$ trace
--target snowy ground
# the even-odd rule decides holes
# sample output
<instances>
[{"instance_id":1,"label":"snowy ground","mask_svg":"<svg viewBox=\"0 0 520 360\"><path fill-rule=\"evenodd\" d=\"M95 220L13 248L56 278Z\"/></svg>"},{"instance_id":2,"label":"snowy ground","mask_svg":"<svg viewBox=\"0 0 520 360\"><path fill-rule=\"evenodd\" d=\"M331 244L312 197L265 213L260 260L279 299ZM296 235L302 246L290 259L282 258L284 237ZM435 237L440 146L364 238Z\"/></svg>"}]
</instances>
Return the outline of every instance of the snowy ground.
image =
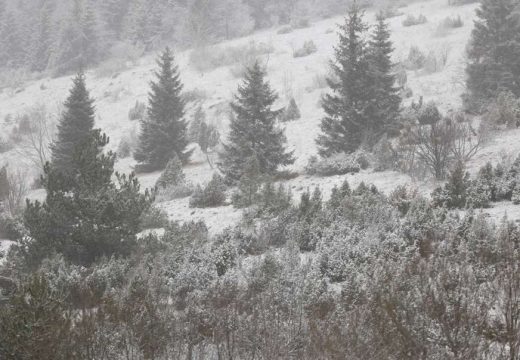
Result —
<instances>
[{"instance_id":1,"label":"snowy ground","mask_svg":"<svg viewBox=\"0 0 520 360\"><path fill-rule=\"evenodd\" d=\"M258 44L268 44L274 49L272 53L262 58L267 66L272 87L280 93L280 106L286 105L288 95L293 94L301 110L303 119L287 124L286 131L290 149L295 151L297 161L290 169L301 174L310 156L316 153L315 138L318 132L322 112L318 102L326 89L318 84L327 73L334 46L337 42L336 25L344 20L339 17L314 23L311 27L279 36L274 29L217 45L221 48L254 42ZM432 51L438 55L448 53L447 67L435 73L408 72L408 83L414 93L413 99L423 96L425 101L434 100L444 113L461 107L461 95L464 89L465 48L472 29L476 4L453 7L447 6L447 0L434 0L414 4L400 9L404 15L390 19L396 61L406 58L411 46L416 45L426 53ZM146 56L128 69L109 77L98 76L95 69L87 73L87 80L92 96L96 99L97 125L110 136L112 149L116 149L121 139L138 130L138 124L128 120L128 112L137 100L146 102L149 82L153 77L155 62L154 56ZM237 86L239 81L226 66L202 73L198 71L189 63L190 50L176 54L186 91L200 90L205 93L204 107L208 114L208 119L219 127L225 138L228 120L226 114L219 110L225 108ZM71 85L70 76L53 79L45 79L29 83L19 89L5 89L0 95L0 127L6 134L14 124L6 123L7 114L16 115L36 104L44 104L52 111L56 111L67 95ZM212 232L217 232L234 223L240 218L240 212L230 206L214 209L189 209L187 198L159 204L174 220L204 220ZM487 161L498 161L506 154L516 154L520 152L519 131L515 130L502 134L489 141L477 157L468 166L473 172ZM364 172L346 177L353 186L363 181L373 183L382 190L388 192L400 184L410 184L427 195L436 184L432 181L415 184L408 176L394 172ZM343 183L345 177L316 178L302 175L286 183L295 196L309 188L319 185L327 196L333 186ZM185 168L188 179L195 184L207 182L211 178L213 171L200 154L194 157L192 163ZM437 29L440 22L447 17L460 16L464 22L464 27L440 33ZM301 47L308 40L313 40L318 49L316 53L304 58L292 58L293 50ZM429 19L427 24L404 28L402 21L407 14L417 15L423 14ZM23 166L23 160L13 151L0 156L0 164L7 161L13 166ZM159 174L155 173L139 176L144 188L153 186ZM116 165L117 171L130 172L134 164L132 159L122 159ZM507 208L509 217L520 218L520 207ZM498 204L495 209L487 210L492 216L503 216L503 208ZM373 22L375 18L373 11L367 11L367 20ZM42 198L45 194L38 190L31 197Z\"/></svg>"}]
</instances>

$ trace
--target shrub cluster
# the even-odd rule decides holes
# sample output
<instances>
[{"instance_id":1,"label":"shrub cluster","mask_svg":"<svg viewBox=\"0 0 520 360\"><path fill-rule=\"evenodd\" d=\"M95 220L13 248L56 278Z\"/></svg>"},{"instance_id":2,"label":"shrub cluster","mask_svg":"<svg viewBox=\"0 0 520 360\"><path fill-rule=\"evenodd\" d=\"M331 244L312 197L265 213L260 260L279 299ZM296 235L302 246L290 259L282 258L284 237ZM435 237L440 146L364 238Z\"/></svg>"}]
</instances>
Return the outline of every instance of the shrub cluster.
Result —
<instances>
[{"instance_id":1,"label":"shrub cluster","mask_svg":"<svg viewBox=\"0 0 520 360\"><path fill-rule=\"evenodd\" d=\"M345 175L351 173L356 173L363 169L368 168L370 164L366 153L362 151L359 151L352 154L337 154L327 158L319 158L315 156L311 157L305 169L306 173L310 175L323 176Z\"/></svg>"},{"instance_id":2,"label":"shrub cluster","mask_svg":"<svg viewBox=\"0 0 520 360\"><path fill-rule=\"evenodd\" d=\"M415 16L410 14L402 21L402 25L406 27L414 26L427 23L427 18L423 15Z\"/></svg>"},{"instance_id":3,"label":"shrub cluster","mask_svg":"<svg viewBox=\"0 0 520 360\"><path fill-rule=\"evenodd\" d=\"M312 40L308 40L310 41L305 41L302 47L293 51L293 56L295 58L305 57L314 53L317 52L317 48L315 44Z\"/></svg>"},{"instance_id":4,"label":"shrub cluster","mask_svg":"<svg viewBox=\"0 0 520 360\"><path fill-rule=\"evenodd\" d=\"M220 175L216 173L208 184L203 187L199 185L196 187L190 199L189 203L190 207L195 208L201 208L216 207L224 205L226 200L226 192L227 188L225 184L224 179Z\"/></svg>"}]
</instances>

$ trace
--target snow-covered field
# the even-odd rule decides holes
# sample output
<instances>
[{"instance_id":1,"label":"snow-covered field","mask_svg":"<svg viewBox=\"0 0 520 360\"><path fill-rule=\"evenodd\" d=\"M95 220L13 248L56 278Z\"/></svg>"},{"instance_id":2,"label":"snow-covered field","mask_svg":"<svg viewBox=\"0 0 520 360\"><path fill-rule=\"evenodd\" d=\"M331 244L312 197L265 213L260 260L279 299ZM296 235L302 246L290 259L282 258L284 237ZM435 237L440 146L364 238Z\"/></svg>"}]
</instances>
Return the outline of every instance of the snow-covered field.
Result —
<instances>
[{"instance_id":1,"label":"snow-covered field","mask_svg":"<svg viewBox=\"0 0 520 360\"><path fill-rule=\"evenodd\" d=\"M267 66L272 87L280 93L280 106L286 106L288 93L294 96L302 114L303 119L287 124L286 131L290 149L295 151L296 161L291 170L301 173L309 158L316 153L315 139L318 132L322 112L319 102L321 96L327 89L318 85L328 71L328 63L333 54L333 48L337 41L336 28L343 20L342 15L335 18L313 23L310 27L281 35L274 29L256 33L248 37L219 44L220 48L250 43L267 44L274 49L272 53L261 58ZM432 0L411 5L400 9L403 15L390 19L396 62L406 58L411 46L417 46L426 53L431 51L438 55L448 54L447 63L443 70L430 74L419 72L408 72L408 83L414 93L413 100L423 96L425 101L434 100L445 113L461 107L461 95L464 90L465 49L473 26L476 4L450 7L447 0ZM97 125L110 136L112 150L116 149L121 139L138 130L138 124L128 120L128 111L137 101L146 102L149 85L155 66L155 57L149 54L125 70L109 77L98 76L96 69L87 72L87 83L96 102ZM227 66L204 72L197 71L190 63L190 50L176 54L186 91L203 91L205 95L204 106L209 120L219 127L224 139L228 120L226 114L218 111L228 103L239 82ZM53 79L48 78L28 83L20 89L5 89L0 94L0 128L7 134L13 124L5 123L9 116L22 113L35 104L43 104L55 113L66 96L71 85L70 76ZM239 220L241 213L230 206L213 209L189 209L187 198L159 204L174 220L204 220L212 232L217 232ZM383 191L390 191L400 184L410 184L426 194L437 184L433 181L414 183L410 177L400 173L363 171L346 177L354 186L362 181L374 184ZM505 155L520 153L519 130L513 130L491 139L469 165L470 171L474 171L487 161L497 161ZM319 178L301 175L287 184L295 196L300 192L319 185L327 196L333 186L344 182L345 176ZM196 184L208 181L214 172L199 153L185 169L188 180ZM460 16L464 23L463 27L439 33L437 29L440 22L446 18ZM293 50L299 48L310 39L316 44L318 52L306 57L293 59ZM407 14L428 16L428 23L405 28L401 22ZM24 166L24 162L15 151L0 155L0 163L9 162L10 166ZM504 209L500 207L488 211L491 215L501 217L506 209L511 218L520 217L520 210L515 207ZM139 176L143 187L153 187L159 173ZM118 171L129 172L135 164L132 159L121 159L116 166ZM366 17L369 22L375 21L374 11L369 10ZM43 195L40 190L31 195L38 198Z\"/></svg>"}]
</instances>

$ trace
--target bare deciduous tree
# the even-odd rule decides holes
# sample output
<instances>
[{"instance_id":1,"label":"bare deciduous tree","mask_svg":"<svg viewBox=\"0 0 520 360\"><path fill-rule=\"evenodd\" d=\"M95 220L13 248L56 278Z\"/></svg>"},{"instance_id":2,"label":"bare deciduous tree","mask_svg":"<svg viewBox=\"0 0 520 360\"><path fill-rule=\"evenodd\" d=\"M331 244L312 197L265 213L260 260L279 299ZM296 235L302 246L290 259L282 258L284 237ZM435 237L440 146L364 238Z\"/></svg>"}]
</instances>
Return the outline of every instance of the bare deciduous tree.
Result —
<instances>
[{"instance_id":1,"label":"bare deciduous tree","mask_svg":"<svg viewBox=\"0 0 520 360\"><path fill-rule=\"evenodd\" d=\"M51 152L50 145L54 138L56 126L56 120L46 109L45 105L36 105L29 110L28 115L30 120L29 125L30 127L26 134L24 135L20 144L16 151L27 161L32 165L36 166L41 171L43 171L43 167L50 159Z\"/></svg>"},{"instance_id":2,"label":"bare deciduous tree","mask_svg":"<svg viewBox=\"0 0 520 360\"><path fill-rule=\"evenodd\" d=\"M418 157L431 171L437 180L445 177L447 168L452 155L453 144L455 137L453 125L450 121L442 120L431 124L422 126L417 126L411 130L409 134L413 143L416 144L415 150Z\"/></svg>"},{"instance_id":3,"label":"bare deciduous tree","mask_svg":"<svg viewBox=\"0 0 520 360\"><path fill-rule=\"evenodd\" d=\"M4 201L4 205L5 209L10 215L14 216L19 214L23 208L24 203L28 193L29 187L27 181L27 172L19 169L13 172L8 172L7 181L8 179L8 190L7 195Z\"/></svg>"}]
</instances>

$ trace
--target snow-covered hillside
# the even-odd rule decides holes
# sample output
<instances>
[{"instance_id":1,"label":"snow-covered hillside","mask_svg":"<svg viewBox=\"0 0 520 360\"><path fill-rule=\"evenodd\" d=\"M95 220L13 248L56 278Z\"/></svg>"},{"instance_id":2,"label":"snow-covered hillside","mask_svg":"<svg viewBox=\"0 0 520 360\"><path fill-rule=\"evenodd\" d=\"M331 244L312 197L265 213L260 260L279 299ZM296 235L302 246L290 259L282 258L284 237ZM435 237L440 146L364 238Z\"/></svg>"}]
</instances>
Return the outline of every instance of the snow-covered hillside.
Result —
<instances>
[{"instance_id":1,"label":"snow-covered hillside","mask_svg":"<svg viewBox=\"0 0 520 360\"><path fill-rule=\"evenodd\" d=\"M322 111L319 103L321 96L327 89L322 84L337 41L336 28L343 20L342 16L314 23L310 27L279 35L276 28L217 45L208 51L252 43L267 45L274 50L261 58L267 66L270 82L280 95L280 106L286 106L288 93L293 95L301 110L302 119L287 124L286 131L290 149L295 151L296 162L291 169L302 174L309 157L316 154L315 138L318 133ZM448 6L448 0L434 0L418 3L399 9L403 15L389 19L395 47L395 62L407 58L411 46L417 46L426 53L431 51L438 56L447 55L447 64L442 70L430 74L408 71L408 83L413 92L412 100L423 96L425 101L434 100L445 113L461 107L461 95L464 90L465 49L473 26L476 4L461 6ZM128 120L128 111L137 101L146 102L149 85L155 66L155 58L151 55L141 59L127 69L110 76L100 76L100 71L93 69L87 73L87 83L96 102L97 125L110 136L112 149L116 149L121 139L138 130L138 123ZM227 66L204 72L198 71L190 62L190 50L175 54L186 90L204 93L203 107L207 111L209 121L216 125L225 137L228 119L225 111L218 111L225 108L240 81ZM43 79L29 83L18 89L5 89L0 95L0 128L6 135L13 126L6 120L36 104L44 104L52 111L58 111L59 105L66 97L71 84L70 76L56 79ZM217 232L237 221L242 214L231 206L213 209L189 209L187 198L159 204L171 217L182 221L203 219L212 232ZM472 172L487 161L498 161L505 153L514 154L520 153L519 130L514 130L490 140L468 166ZM385 192L400 184L414 183L407 175L394 172L363 171L346 177L354 185L362 181L373 183ZM324 178L301 175L287 183L295 195L319 184L327 197L333 186L343 182L344 176ZM201 154L196 154L185 170L188 179L195 184L208 182L213 172ZM317 52L306 57L294 58L293 51L311 39L317 46ZM437 29L445 18L458 16L464 21L464 27L443 31ZM8 162L11 167L26 166L15 150L0 155L0 163ZM407 14L417 15L424 14L428 19L428 23L405 28L401 23ZM129 172L135 164L132 159L121 159L116 166L118 171ZM158 173L139 176L143 187L154 186ZM428 194L435 185L434 182L412 184ZM372 23L375 19L374 10L368 9L366 18ZM502 216L504 210L493 209L493 215ZM32 196L42 196L41 190Z\"/></svg>"}]
</instances>

